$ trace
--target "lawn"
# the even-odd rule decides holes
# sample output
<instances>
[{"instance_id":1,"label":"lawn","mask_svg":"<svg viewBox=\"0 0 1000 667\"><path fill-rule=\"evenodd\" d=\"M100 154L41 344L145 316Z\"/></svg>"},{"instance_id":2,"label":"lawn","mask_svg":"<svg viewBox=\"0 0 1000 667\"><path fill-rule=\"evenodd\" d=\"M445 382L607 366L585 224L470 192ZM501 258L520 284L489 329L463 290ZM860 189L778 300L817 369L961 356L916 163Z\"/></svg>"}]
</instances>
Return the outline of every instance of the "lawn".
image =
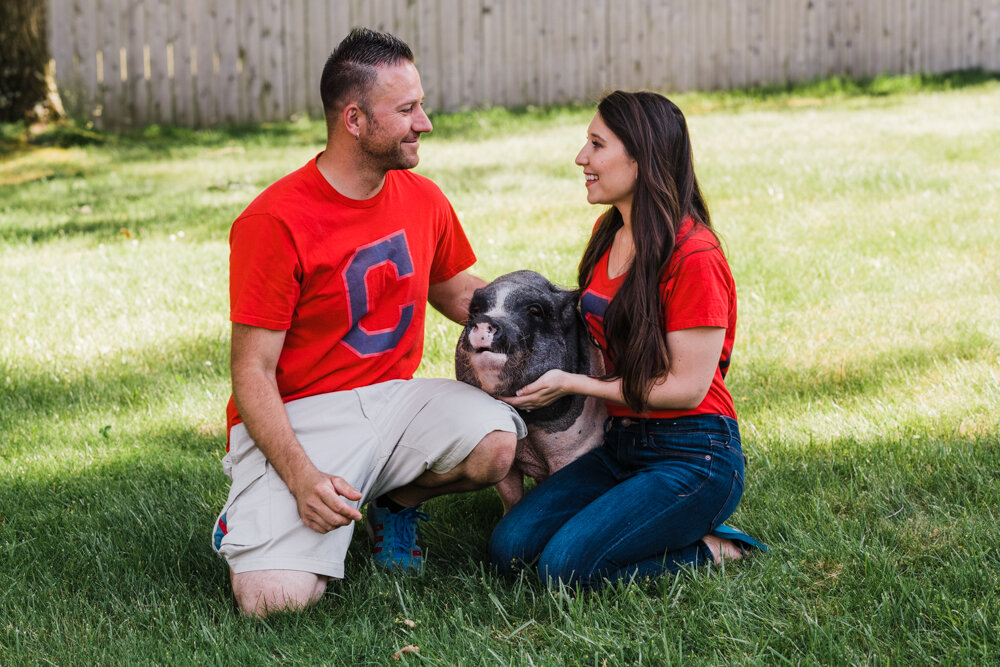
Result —
<instances>
[{"instance_id":1,"label":"lawn","mask_svg":"<svg viewBox=\"0 0 1000 667\"><path fill-rule=\"evenodd\" d=\"M1000 516L1000 79L976 72L950 76L825 82L790 89L678 95L691 127L698 173L738 282L741 314L729 384L736 400L748 459L746 495L730 523L768 542L772 551L745 561L595 594L547 589L531 577L502 581L485 565L485 544L502 508L493 490L433 500L425 535L429 559L422 578L395 578L372 568L362 530L349 552L346 575L313 609L260 622L239 616L230 598L226 568L208 547L211 524L225 497L223 410L228 397L227 234L231 221L260 189L321 151L324 128L316 120L206 131L157 128L121 136L69 125L23 142L18 126L0 126L0 601L0 664L391 664L401 646L418 646L401 662L448 665L819 664L980 664L1000 661ZM480 259L473 271L486 278L531 267L568 286L598 209L588 207L576 156L593 110L586 107L434 115L436 129L423 143L418 171L434 179L453 201ZM450 376L459 327L433 314L420 376Z\"/></svg>"}]
</instances>

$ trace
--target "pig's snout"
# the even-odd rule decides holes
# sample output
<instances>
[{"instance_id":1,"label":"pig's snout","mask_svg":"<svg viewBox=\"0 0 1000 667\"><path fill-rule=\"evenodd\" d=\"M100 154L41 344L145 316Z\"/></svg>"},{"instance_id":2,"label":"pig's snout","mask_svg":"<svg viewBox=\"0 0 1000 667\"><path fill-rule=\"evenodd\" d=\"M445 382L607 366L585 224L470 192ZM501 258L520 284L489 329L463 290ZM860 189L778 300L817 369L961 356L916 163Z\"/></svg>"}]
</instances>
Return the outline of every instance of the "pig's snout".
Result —
<instances>
[{"instance_id":1,"label":"pig's snout","mask_svg":"<svg viewBox=\"0 0 1000 667\"><path fill-rule=\"evenodd\" d=\"M471 326L468 333L468 340L472 348L477 351L489 350L503 339L503 331L496 323L483 321Z\"/></svg>"}]
</instances>

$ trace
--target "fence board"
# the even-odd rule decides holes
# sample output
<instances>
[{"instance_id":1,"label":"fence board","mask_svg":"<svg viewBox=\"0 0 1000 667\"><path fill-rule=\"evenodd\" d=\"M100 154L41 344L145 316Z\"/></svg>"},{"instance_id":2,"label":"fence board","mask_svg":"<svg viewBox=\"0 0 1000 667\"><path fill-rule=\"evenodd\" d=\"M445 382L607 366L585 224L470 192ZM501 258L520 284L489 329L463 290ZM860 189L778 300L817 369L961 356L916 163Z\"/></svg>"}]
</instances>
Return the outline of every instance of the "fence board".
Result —
<instances>
[{"instance_id":1,"label":"fence board","mask_svg":"<svg viewBox=\"0 0 1000 667\"><path fill-rule=\"evenodd\" d=\"M150 0L147 9L147 23L149 70L149 78L147 82L147 89L149 97L149 122L154 123L161 122L161 118L168 117L171 106L171 98L167 41L167 14L168 8L166 0Z\"/></svg>"},{"instance_id":2,"label":"fence board","mask_svg":"<svg viewBox=\"0 0 1000 667\"><path fill-rule=\"evenodd\" d=\"M763 56L764 71L761 82L776 82L780 83L785 81L785 73L783 65L785 50L785 37L780 28L781 8L776 0L764 3L764 25L765 31L761 42L769 46L762 48Z\"/></svg>"},{"instance_id":3,"label":"fence board","mask_svg":"<svg viewBox=\"0 0 1000 667\"><path fill-rule=\"evenodd\" d=\"M173 101L173 113L171 120L183 125L191 125L195 123L193 96L193 85L191 49L192 49L190 3L186 1L172 3L175 9L170 12L169 21L168 44L170 44L173 58L173 79L172 83Z\"/></svg>"},{"instance_id":4,"label":"fence board","mask_svg":"<svg viewBox=\"0 0 1000 667\"><path fill-rule=\"evenodd\" d=\"M921 47L920 52L921 58L919 72L935 72L937 59L935 50L941 47L937 39L938 11L938 4L932 1L921 0L920 5L919 22L921 33Z\"/></svg>"},{"instance_id":5,"label":"fence board","mask_svg":"<svg viewBox=\"0 0 1000 667\"><path fill-rule=\"evenodd\" d=\"M219 67L217 83L220 96L218 112L222 121L230 123L246 120L241 104L240 94L241 82L240 60L239 7L236 0L219 0L217 20L218 46L218 59Z\"/></svg>"},{"instance_id":6,"label":"fence board","mask_svg":"<svg viewBox=\"0 0 1000 667\"><path fill-rule=\"evenodd\" d=\"M155 123L210 125L220 122L274 120L299 112L322 113L317 88L325 58L352 26L365 25L394 32L414 47L430 109L444 110L495 105L517 106L593 100L612 88L650 88L673 91L781 83L841 74L860 77L891 73L937 72L970 67L1000 70L1000 0L615 0L243 0L49 0L49 34L56 76L68 110L110 128Z\"/></svg>"},{"instance_id":7,"label":"fence board","mask_svg":"<svg viewBox=\"0 0 1000 667\"><path fill-rule=\"evenodd\" d=\"M123 71L122 67L120 29L121 21L119 0L101 0L100 7L102 14L101 20L96 21L97 31L95 35L103 64L102 69L101 91L99 95L103 101L100 115L101 125L114 127L122 123L123 112L122 107L126 101L123 91L122 81ZM78 28L86 23L85 17ZM84 35L91 34L91 30L86 30Z\"/></svg>"},{"instance_id":8,"label":"fence board","mask_svg":"<svg viewBox=\"0 0 1000 667\"><path fill-rule=\"evenodd\" d=\"M980 61L983 67L992 70L1000 70L1000 3L991 3L990 7L985 11L983 26L984 33L983 42L983 51L980 56Z\"/></svg>"},{"instance_id":9,"label":"fence board","mask_svg":"<svg viewBox=\"0 0 1000 667\"><path fill-rule=\"evenodd\" d=\"M60 80L69 82L74 81L76 74L73 65L73 48L74 40L65 38L72 35L73 27L73 4L67 0L51 0L48 8L47 35L48 42L50 46L51 58L55 67L55 76Z\"/></svg>"},{"instance_id":10,"label":"fence board","mask_svg":"<svg viewBox=\"0 0 1000 667\"><path fill-rule=\"evenodd\" d=\"M441 110L443 103L440 93L441 88L440 79L438 32L433 4L433 0L417 0L414 6L417 41L412 46L415 56L415 63L421 74L421 80L425 95L425 108L432 111Z\"/></svg>"},{"instance_id":11,"label":"fence board","mask_svg":"<svg viewBox=\"0 0 1000 667\"><path fill-rule=\"evenodd\" d=\"M200 125L214 125L219 121L216 109L218 97L213 94L215 72L214 71L215 28L214 24L215 8L215 0L202 0L195 3L193 32L193 53L192 60L194 67L196 117Z\"/></svg>"},{"instance_id":12,"label":"fence board","mask_svg":"<svg viewBox=\"0 0 1000 667\"><path fill-rule=\"evenodd\" d=\"M70 65L74 73L74 80L77 85L76 97L90 113L99 112L103 101L99 84L101 77L97 70L98 55L97 15L87 7L86 2L73 2L72 18L73 16L74 42Z\"/></svg>"},{"instance_id":13,"label":"fence board","mask_svg":"<svg viewBox=\"0 0 1000 667\"><path fill-rule=\"evenodd\" d=\"M124 110L126 115L122 122L129 124L140 125L148 123L148 100L145 62L146 36L146 3L141 0L126 0L123 9L123 33L126 58L125 81L127 104Z\"/></svg>"},{"instance_id":14,"label":"fence board","mask_svg":"<svg viewBox=\"0 0 1000 667\"><path fill-rule=\"evenodd\" d=\"M565 55L561 50L564 46L563 35L565 26L558 20L553 11L557 6L555 2L538 3L539 8L536 20L544 33L539 38L539 55L538 80L540 92L539 101L542 105L551 105L558 103L560 90L565 86L565 74L564 61Z\"/></svg>"},{"instance_id":15,"label":"fence board","mask_svg":"<svg viewBox=\"0 0 1000 667\"><path fill-rule=\"evenodd\" d=\"M514 85L518 87L520 104L542 104L543 92L540 86L542 63L543 42L545 38L544 27L540 22L536 5L528 0L517 0L516 22L513 29L519 32L517 46L518 52L515 57L517 68L514 73Z\"/></svg>"},{"instance_id":16,"label":"fence board","mask_svg":"<svg viewBox=\"0 0 1000 667\"><path fill-rule=\"evenodd\" d=\"M807 17L808 3L792 2L784 0L782 11L783 18L781 29L789 34L789 41L785 71L785 82L793 82L800 81L804 78L807 67L806 47L808 39L808 22Z\"/></svg>"},{"instance_id":17,"label":"fence board","mask_svg":"<svg viewBox=\"0 0 1000 667\"><path fill-rule=\"evenodd\" d=\"M260 47L262 59L261 67L263 82L261 93L261 106L264 119L286 117L286 105L288 92L286 74L284 65L287 61L284 53L286 36L282 4L279 0L263 0L261 7L261 42Z\"/></svg>"},{"instance_id":18,"label":"fence board","mask_svg":"<svg viewBox=\"0 0 1000 667\"><path fill-rule=\"evenodd\" d=\"M472 108L484 95L480 73L486 69L482 65L482 34L481 7L479 3L461 2L458 7L459 21L460 50L457 54L460 74L460 101L461 108Z\"/></svg>"},{"instance_id":19,"label":"fence board","mask_svg":"<svg viewBox=\"0 0 1000 667\"><path fill-rule=\"evenodd\" d=\"M328 43L327 34L327 3L322 0L308 0L305 11L306 23L306 44L303 50L305 57L302 73L305 80L304 84L306 103L304 108L312 118L322 118L322 106L319 89L322 72L326 62L335 44Z\"/></svg>"},{"instance_id":20,"label":"fence board","mask_svg":"<svg viewBox=\"0 0 1000 667\"><path fill-rule=\"evenodd\" d=\"M547 86L543 73L546 68L545 58L546 54L547 31L543 18L543 6L539 3L529 1L526 21L524 25L529 28L525 32L525 38L522 42L522 48L525 59L526 70L529 74L526 96L529 104L546 104Z\"/></svg>"},{"instance_id":21,"label":"fence board","mask_svg":"<svg viewBox=\"0 0 1000 667\"><path fill-rule=\"evenodd\" d=\"M439 0L440 12L435 21L438 30L437 45L440 76L439 84L444 88L440 91L443 108L454 109L461 108L461 80L460 41L459 0Z\"/></svg>"},{"instance_id":22,"label":"fence board","mask_svg":"<svg viewBox=\"0 0 1000 667\"><path fill-rule=\"evenodd\" d=\"M482 35L482 47L477 65L481 72L482 79L481 86L481 99L496 100L502 95L501 75L500 77L501 68L487 66L489 55L502 54L503 42L499 39L500 31L499 26L498 4L497 0L484 0L481 7Z\"/></svg>"}]
</instances>

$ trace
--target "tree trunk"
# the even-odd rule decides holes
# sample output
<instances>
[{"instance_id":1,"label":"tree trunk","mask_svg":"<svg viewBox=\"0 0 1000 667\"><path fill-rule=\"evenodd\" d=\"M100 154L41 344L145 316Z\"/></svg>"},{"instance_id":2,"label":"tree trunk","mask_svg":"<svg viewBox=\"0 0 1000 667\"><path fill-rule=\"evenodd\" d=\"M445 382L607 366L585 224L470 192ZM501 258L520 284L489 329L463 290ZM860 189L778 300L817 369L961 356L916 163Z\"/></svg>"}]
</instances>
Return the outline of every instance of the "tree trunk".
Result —
<instances>
[{"instance_id":1,"label":"tree trunk","mask_svg":"<svg viewBox=\"0 0 1000 667\"><path fill-rule=\"evenodd\" d=\"M47 4L44 0L1 0L0 5L0 122L14 122L24 120L32 122L53 120L63 115L62 107L49 64L50 57L48 48L46 16Z\"/></svg>"}]
</instances>

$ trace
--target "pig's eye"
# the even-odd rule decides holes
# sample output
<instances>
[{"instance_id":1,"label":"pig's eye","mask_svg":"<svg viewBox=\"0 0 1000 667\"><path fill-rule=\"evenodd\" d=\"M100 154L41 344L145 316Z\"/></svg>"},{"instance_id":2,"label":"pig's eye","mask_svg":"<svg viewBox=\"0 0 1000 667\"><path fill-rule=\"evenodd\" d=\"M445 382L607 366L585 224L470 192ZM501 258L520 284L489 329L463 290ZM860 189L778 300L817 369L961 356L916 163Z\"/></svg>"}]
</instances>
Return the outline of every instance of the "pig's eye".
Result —
<instances>
[{"instance_id":1,"label":"pig's eye","mask_svg":"<svg viewBox=\"0 0 1000 667\"><path fill-rule=\"evenodd\" d=\"M468 311L469 315L473 315L477 314L481 312L481 307L477 304L470 304Z\"/></svg>"},{"instance_id":2,"label":"pig's eye","mask_svg":"<svg viewBox=\"0 0 1000 667\"><path fill-rule=\"evenodd\" d=\"M543 316L544 313L542 307L536 304L533 304L528 307L528 311L532 316L539 317Z\"/></svg>"}]
</instances>

